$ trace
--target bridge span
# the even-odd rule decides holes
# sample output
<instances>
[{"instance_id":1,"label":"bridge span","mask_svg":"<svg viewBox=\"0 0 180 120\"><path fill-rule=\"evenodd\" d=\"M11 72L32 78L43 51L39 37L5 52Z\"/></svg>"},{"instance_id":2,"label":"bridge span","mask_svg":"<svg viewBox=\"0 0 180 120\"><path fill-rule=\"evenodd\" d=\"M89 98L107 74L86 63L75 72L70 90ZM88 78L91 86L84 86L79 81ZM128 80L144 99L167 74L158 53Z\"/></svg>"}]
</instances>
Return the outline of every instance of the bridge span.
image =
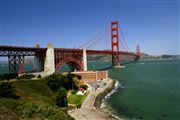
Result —
<instances>
[{"instance_id":1,"label":"bridge span","mask_svg":"<svg viewBox=\"0 0 180 120\"><path fill-rule=\"evenodd\" d=\"M52 45L49 45L48 48L42 48L30 47L12 46L0 46L0 57L8 57L9 67L9 72L12 73L23 73L24 71L24 57L27 56L34 56L35 67L34 67L36 71L41 71L46 68L45 66L45 62L47 62L47 57L50 56L52 57L52 54L54 54L55 70L55 71L52 72L58 71L59 68L65 63L69 65L72 71L73 70L84 70L83 57L87 57L85 56L83 56L83 49L79 49L61 48L53 48ZM136 52L132 52L120 51L119 52L108 50L86 50L86 54L89 55L112 55L110 56L117 55L127 55L134 56L137 60L139 57L141 55ZM47 53L49 48L51 50L55 51L53 52L55 53ZM44 69L43 67L44 65Z\"/></svg>"},{"instance_id":2,"label":"bridge span","mask_svg":"<svg viewBox=\"0 0 180 120\"><path fill-rule=\"evenodd\" d=\"M54 48L52 44L48 44L48 48L40 48L39 46L33 47L12 46L5 46L1 45L0 48L0 57L8 57L9 69L9 73L24 73L24 60L25 56L34 56L34 70L39 71L43 71L47 73L47 74L51 74L59 70L59 69L62 65L66 63L70 68L73 72L75 70L80 71L84 70L85 72L87 69L87 55L111 55L112 57L112 66L120 66L120 56L122 55L133 56L134 60L138 60L140 56L140 48L138 44L136 47L136 52L120 51L119 48L118 24L116 20L115 22L111 22L111 50L87 50L83 49L63 48Z\"/></svg>"}]
</instances>

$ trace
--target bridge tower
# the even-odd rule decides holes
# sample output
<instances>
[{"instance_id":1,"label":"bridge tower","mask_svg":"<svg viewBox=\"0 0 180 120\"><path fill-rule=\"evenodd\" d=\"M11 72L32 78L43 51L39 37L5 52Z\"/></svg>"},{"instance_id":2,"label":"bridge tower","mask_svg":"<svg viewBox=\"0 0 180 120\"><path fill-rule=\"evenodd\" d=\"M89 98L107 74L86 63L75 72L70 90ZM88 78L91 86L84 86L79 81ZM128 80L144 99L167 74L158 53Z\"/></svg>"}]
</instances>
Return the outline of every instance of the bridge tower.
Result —
<instances>
[{"instance_id":1,"label":"bridge tower","mask_svg":"<svg viewBox=\"0 0 180 120\"><path fill-rule=\"evenodd\" d=\"M118 28L118 21L113 21L115 22L111 22L111 45L112 51L116 52L116 54L112 55L112 65L115 66L120 66L120 55L118 54L119 52L119 43Z\"/></svg>"},{"instance_id":2,"label":"bridge tower","mask_svg":"<svg viewBox=\"0 0 180 120\"><path fill-rule=\"evenodd\" d=\"M141 53L140 52L140 45L136 45L136 55L138 56L135 57L135 61L138 61L140 57Z\"/></svg>"},{"instance_id":3,"label":"bridge tower","mask_svg":"<svg viewBox=\"0 0 180 120\"><path fill-rule=\"evenodd\" d=\"M136 54L139 55L140 55L140 45L136 45Z\"/></svg>"}]
</instances>

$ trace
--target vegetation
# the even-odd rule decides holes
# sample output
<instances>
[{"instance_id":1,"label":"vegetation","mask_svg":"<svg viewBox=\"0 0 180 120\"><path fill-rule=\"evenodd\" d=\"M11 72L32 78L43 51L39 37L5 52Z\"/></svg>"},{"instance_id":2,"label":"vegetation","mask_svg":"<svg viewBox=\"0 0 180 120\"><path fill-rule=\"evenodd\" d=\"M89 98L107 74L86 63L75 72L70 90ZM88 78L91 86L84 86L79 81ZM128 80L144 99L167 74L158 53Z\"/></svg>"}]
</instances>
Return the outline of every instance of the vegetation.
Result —
<instances>
[{"instance_id":1,"label":"vegetation","mask_svg":"<svg viewBox=\"0 0 180 120\"><path fill-rule=\"evenodd\" d=\"M16 79L18 76L18 74L4 74L0 75L0 82L1 80L5 80Z\"/></svg>"},{"instance_id":2,"label":"vegetation","mask_svg":"<svg viewBox=\"0 0 180 120\"><path fill-rule=\"evenodd\" d=\"M23 80L7 82L8 85L6 86L12 86L7 88L13 88L12 90L10 89L10 91L15 92L13 93L20 97L18 98L20 99L13 99L9 97L0 97L0 116L4 116L3 120L4 119L8 119L10 115L12 119L40 119L57 120L61 119L66 120L70 120L74 119L72 118L68 115L64 109L57 107L55 102L56 100L56 93L52 92L47 85L47 80L43 78L42 78L38 80ZM0 91L1 93L4 88L5 87L0 86ZM8 92L6 93L10 93L12 92ZM2 81L1 85L3 83ZM7 85L2 85L5 86Z\"/></svg>"},{"instance_id":3,"label":"vegetation","mask_svg":"<svg viewBox=\"0 0 180 120\"><path fill-rule=\"evenodd\" d=\"M75 83L73 79L73 78L77 76L73 74L61 75L63 74L53 74L51 75L46 78L47 80L47 84L52 91L56 92L62 87L66 89L67 90L78 89L78 87Z\"/></svg>"},{"instance_id":4,"label":"vegetation","mask_svg":"<svg viewBox=\"0 0 180 120\"><path fill-rule=\"evenodd\" d=\"M87 93L83 95L84 96L73 94L72 93L69 97L68 95L68 103L73 104L74 104L79 107L80 107L87 96Z\"/></svg>"},{"instance_id":5,"label":"vegetation","mask_svg":"<svg viewBox=\"0 0 180 120\"><path fill-rule=\"evenodd\" d=\"M84 88L82 89L87 90L88 86L84 84L79 86L81 87L79 88Z\"/></svg>"},{"instance_id":6,"label":"vegetation","mask_svg":"<svg viewBox=\"0 0 180 120\"><path fill-rule=\"evenodd\" d=\"M81 105L86 96L87 95L81 96L76 96L75 94L71 95L67 100L67 90L71 90L75 91L78 90L77 81L80 81L81 77L78 75L70 74L70 73L65 75L59 74L53 74L45 78L42 78L37 76L38 80L26 80L29 79L33 78L36 76L30 74L21 76L18 81L11 81L3 82L5 81L0 82L0 116L4 116L3 119L12 119L16 120L21 119L40 119L57 120L61 119L66 120L72 120L73 118L68 115L66 111L66 108L59 108L67 106L67 102L69 99L69 103L75 104L79 107Z\"/></svg>"},{"instance_id":7,"label":"vegetation","mask_svg":"<svg viewBox=\"0 0 180 120\"><path fill-rule=\"evenodd\" d=\"M25 74L17 78L20 79L31 79L35 77L35 75L31 74Z\"/></svg>"},{"instance_id":8,"label":"vegetation","mask_svg":"<svg viewBox=\"0 0 180 120\"><path fill-rule=\"evenodd\" d=\"M169 58L173 57L173 55L161 55L162 58Z\"/></svg>"},{"instance_id":9,"label":"vegetation","mask_svg":"<svg viewBox=\"0 0 180 120\"><path fill-rule=\"evenodd\" d=\"M17 98L17 96L15 94L15 88L13 84L9 82L0 82L0 97L4 97L13 98Z\"/></svg>"},{"instance_id":10,"label":"vegetation","mask_svg":"<svg viewBox=\"0 0 180 120\"><path fill-rule=\"evenodd\" d=\"M55 75L57 74L53 74L51 75L46 78L47 80L47 84L52 91L57 92L62 84L62 87L64 85L64 81L61 74Z\"/></svg>"},{"instance_id":11,"label":"vegetation","mask_svg":"<svg viewBox=\"0 0 180 120\"><path fill-rule=\"evenodd\" d=\"M37 77L37 78L41 78L41 77L40 73Z\"/></svg>"},{"instance_id":12,"label":"vegetation","mask_svg":"<svg viewBox=\"0 0 180 120\"><path fill-rule=\"evenodd\" d=\"M61 87L58 91L56 98L56 105L60 107L63 107L67 106L67 90L66 92L65 88Z\"/></svg>"}]
</instances>

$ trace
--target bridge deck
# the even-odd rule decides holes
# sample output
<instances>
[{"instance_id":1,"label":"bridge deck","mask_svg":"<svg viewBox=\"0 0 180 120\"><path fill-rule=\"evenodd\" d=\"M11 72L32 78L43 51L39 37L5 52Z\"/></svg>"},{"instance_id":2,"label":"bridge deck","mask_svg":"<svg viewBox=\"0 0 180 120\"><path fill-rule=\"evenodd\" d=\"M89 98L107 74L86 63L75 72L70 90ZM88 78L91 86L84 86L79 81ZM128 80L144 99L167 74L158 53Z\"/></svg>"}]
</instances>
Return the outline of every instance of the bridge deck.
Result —
<instances>
[{"instance_id":1,"label":"bridge deck","mask_svg":"<svg viewBox=\"0 0 180 120\"><path fill-rule=\"evenodd\" d=\"M45 53L47 49L48 48L40 48L30 47L14 46L0 46L0 56L6 56L11 53L14 52L21 52L22 55L22 52L27 54L24 54L25 56L28 55L26 56L34 55L35 52L42 53L40 52ZM87 54L90 55L96 55L101 54L110 55L117 54L117 52L109 50L87 50ZM64 48L53 48L56 50L61 50L69 52L71 51L72 53L72 51L76 52L76 51L80 52L78 51L83 51L82 49L78 49ZM138 55L137 54L133 52L119 51L118 54L125 55L140 56ZM32 52L28 54L27 52Z\"/></svg>"}]
</instances>

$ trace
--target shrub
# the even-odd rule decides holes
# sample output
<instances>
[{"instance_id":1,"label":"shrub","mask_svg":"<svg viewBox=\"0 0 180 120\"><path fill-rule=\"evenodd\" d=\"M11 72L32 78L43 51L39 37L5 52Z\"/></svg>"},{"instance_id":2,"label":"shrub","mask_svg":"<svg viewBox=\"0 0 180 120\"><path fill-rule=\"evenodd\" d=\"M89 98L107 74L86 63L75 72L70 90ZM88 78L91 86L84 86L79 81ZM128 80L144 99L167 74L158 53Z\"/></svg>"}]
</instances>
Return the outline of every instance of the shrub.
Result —
<instances>
[{"instance_id":1,"label":"shrub","mask_svg":"<svg viewBox=\"0 0 180 120\"><path fill-rule=\"evenodd\" d=\"M8 82L0 82L0 96L3 97L16 98L18 97L15 95L15 87L12 83Z\"/></svg>"},{"instance_id":2,"label":"shrub","mask_svg":"<svg viewBox=\"0 0 180 120\"><path fill-rule=\"evenodd\" d=\"M53 74L51 75L46 78L47 80L47 84L50 89L55 92L58 91L61 85L61 81L62 82L64 82L60 80L60 76L56 75L57 74ZM62 83L62 84L63 84L64 83Z\"/></svg>"},{"instance_id":3,"label":"shrub","mask_svg":"<svg viewBox=\"0 0 180 120\"><path fill-rule=\"evenodd\" d=\"M79 86L81 87L79 88L82 88L86 90L87 90L88 86L84 84Z\"/></svg>"},{"instance_id":4,"label":"shrub","mask_svg":"<svg viewBox=\"0 0 180 120\"><path fill-rule=\"evenodd\" d=\"M64 89L63 87L59 89L56 97L56 105L60 107L64 107L67 106L67 90L66 92L65 87Z\"/></svg>"},{"instance_id":5,"label":"shrub","mask_svg":"<svg viewBox=\"0 0 180 120\"><path fill-rule=\"evenodd\" d=\"M41 77L40 73L37 77L37 78L41 78Z\"/></svg>"},{"instance_id":6,"label":"shrub","mask_svg":"<svg viewBox=\"0 0 180 120\"><path fill-rule=\"evenodd\" d=\"M32 119L37 120L74 120L66 114L66 113L59 109L54 108L56 107L49 106L45 104L41 103L37 103L29 102L28 103L24 103L17 107L15 109L16 114L22 119L25 120L34 120Z\"/></svg>"},{"instance_id":7,"label":"shrub","mask_svg":"<svg viewBox=\"0 0 180 120\"><path fill-rule=\"evenodd\" d=\"M76 94L77 91L76 90L72 90L71 92L72 94Z\"/></svg>"},{"instance_id":8,"label":"shrub","mask_svg":"<svg viewBox=\"0 0 180 120\"><path fill-rule=\"evenodd\" d=\"M35 77L35 75L31 74L27 74L23 75L17 78L20 79L31 79Z\"/></svg>"},{"instance_id":9,"label":"shrub","mask_svg":"<svg viewBox=\"0 0 180 120\"><path fill-rule=\"evenodd\" d=\"M74 81L73 80L74 76L75 78L74 74L69 74L65 75L59 74L53 74L51 75L46 78L47 82L47 84L52 91L57 92L61 86L62 87L63 87L67 90L77 89L77 87Z\"/></svg>"},{"instance_id":10,"label":"shrub","mask_svg":"<svg viewBox=\"0 0 180 120\"><path fill-rule=\"evenodd\" d=\"M0 75L0 80L5 80L16 79L18 75L19 74L13 73L9 74L4 74Z\"/></svg>"},{"instance_id":11,"label":"shrub","mask_svg":"<svg viewBox=\"0 0 180 120\"><path fill-rule=\"evenodd\" d=\"M82 79L81 75L77 75L77 77L80 81Z\"/></svg>"}]
</instances>

